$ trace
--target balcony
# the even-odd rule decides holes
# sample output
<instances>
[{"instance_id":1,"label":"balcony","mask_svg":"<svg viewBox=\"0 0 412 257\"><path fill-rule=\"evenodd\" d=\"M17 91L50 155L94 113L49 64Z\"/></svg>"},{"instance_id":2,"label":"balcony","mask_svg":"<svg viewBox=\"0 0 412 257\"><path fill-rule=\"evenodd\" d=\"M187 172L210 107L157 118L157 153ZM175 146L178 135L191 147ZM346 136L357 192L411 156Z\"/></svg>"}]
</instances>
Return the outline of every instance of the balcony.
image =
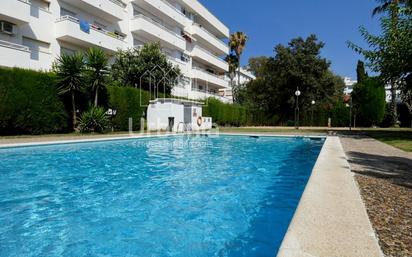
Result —
<instances>
[{"instance_id":1,"label":"balcony","mask_svg":"<svg viewBox=\"0 0 412 257\"><path fill-rule=\"evenodd\" d=\"M184 27L191 22L183 13L174 6L165 0L134 0L135 3L139 6L153 14L158 17L161 17L171 24L179 25L182 27Z\"/></svg>"},{"instance_id":2,"label":"balcony","mask_svg":"<svg viewBox=\"0 0 412 257\"><path fill-rule=\"evenodd\" d=\"M119 0L61 0L73 6L92 14L105 20L113 22L116 22L124 19L125 15L125 9L126 5L123 1Z\"/></svg>"},{"instance_id":3,"label":"balcony","mask_svg":"<svg viewBox=\"0 0 412 257\"><path fill-rule=\"evenodd\" d=\"M0 40L0 66L10 67L29 68L30 68L30 51L28 47L6 41Z\"/></svg>"},{"instance_id":4,"label":"balcony","mask_svg":"<svg viewBox=\"0 0 412 257\"><path fill-rule=\"evenodd\" d=\"M120 49L125 49L126 44L122 37L112 32L103 29L91 24L89 33L84 32L80 28L80 24L79 19L69 16L63 16L57 20L55 24L55 28L56 38L62 41L68 42L85 48L94 47L100 47L104 48L107 52L114 52Z\"/></svg>"},{"instance_id":5,"label":"balcony","mask_svg":"<svg viewBox=\"0 0 412 257\"><path fill-rule=\"evenodd\" d=\"M189 67L188 63L184 62L181 60L180 59L169 56L167 56L168 61L170 61L174 66L178 66L182 74L186 74L188 72L189 68Z\"/></svg>"},{"instance_id":6,"label":"balcony","mask_svg":"<svg viewBox=\"0 0 412 257\"><path fill-rule=\"evenodd\" d=\"M229 87L229 83L224 78L224 76L221 76L207 72L207 71L197 67L193 67L192 72L192 78L204 82L206 82L210 88L216 88L214 87L223 88L227 88Z\"/></svg>"},{"instance_id":7,"label":"balcony","mask_svg":"<svg viewBox=\"0 0 412 257\"><path fill-rule=\"evenodd\" d=\"M201 1L185 0L179 0L184 3L182 4L190 7L188 8L192 10L197 14L197 20L204 24L208 24L211 29L213 29L216 34L222 37L224 37L228 38L229 36L229 29L218 19L206 8L199 2Z\"/></svg>"},{"instance_id":8,"label":"balcony","mask_svg":"<svg viewBox=\"0 0 412 257\"><path fill-rule=\"evenodd\" d=\"M209 90L201 89L194 87L193 86L187 97L191 99L199 100L203 100L211 97L219 100L226 103L230 103L232 102L231 99L223 96L221 96L219 92L215 90Z\"/></svg>"},{"instance_id":9,"label":"balcony","mask_svg":"<svg viewBox=\"0 0 412 257\"><path fill-rule=\"evenodd\" d=\"M132 33L154 42L160 42L163 46L168 48L177 49L181 51L186 51L186 42L182 36L173 31L156 21L150 18L143 15L136 15L131 21L131 29Z\"/></svg>"},{"instance_id":10,"label":"balcony","mask_svg":"<svg viewBox=\"0 0 412 257\"><path fill-rule=\"evenodd\" d=\"M218 57L207 50L199 46L195 46L192 51L192 56L194 60L199 60L204 63L208 65L212 65L216 68L226 72L228 71L228 63Z\"/></svg>"},{"instance_id":11,"label":"balcony","mask_svg":"<svg viewBox=\"0 0 412 257\"><path fill-rule=\"evenodd\" d=\"M217 55L227 55L229 51L229 47L221 40L214 35L198 24L194 23L192 27L192 36L193 36L203 45L208 46L214 53L215 51Z\"/></svg>"},{"instance_id":12,"label":"balcony","mask_svg":"<svg viewBox=\"0 0 412 257\"><path fill-rule=\"evenodd\" d=\"M21 24L28 23L30 20L30 15L31 7L32 7L29 0L2 0L1 3L0 20L4 20L3 19L16 24Z\"/></svg>"}]
</instances>

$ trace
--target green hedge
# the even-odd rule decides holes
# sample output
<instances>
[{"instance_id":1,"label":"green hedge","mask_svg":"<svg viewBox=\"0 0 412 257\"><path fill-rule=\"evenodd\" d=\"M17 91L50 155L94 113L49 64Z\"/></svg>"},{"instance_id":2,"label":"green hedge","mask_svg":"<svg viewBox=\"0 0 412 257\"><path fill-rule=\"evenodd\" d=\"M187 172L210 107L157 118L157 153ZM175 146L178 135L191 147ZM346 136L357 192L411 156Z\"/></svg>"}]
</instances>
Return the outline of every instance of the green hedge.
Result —
<instances>
[{"instance_id":1,"label":"green hedge","mask_svg":"<svg viewBox=\"0 0 412 257\"><path fill-rule=\"evenodd\" d=\"M62 102L58 95L57 89L54 82L55 80L53 74L14 68L0 68L0 134L5 135L28 134L37 134L61 132L67 129L67 122L68 116L65 110Z\"/></svg>"},{"instance_id":2,"label":"green hedge","mask_svg":"<svg viewBox=\"0 0 412 257\"><path fill-rule=\"evenodd\" d=\"M208 117L213 117L213 122L223 126L243 126L247 124L249 120L249 113L246 108L235 104L230 104L224 103L214 98L209 98L205 103L207 104L203 108L203 116Z\"/></svg>"},{"instance_id":3,"label":"green hedge","mask_svg":"<svg viewBox=\"0 0 412 257\"><path fill-rule=\"evenodd\" d=\"M354 103L356 107L357 117L358 121L358 125L366 127L376 125L380 125L384 118L386 105L386 99L385 87L383 82L376 78L369 78L363 82L354 85L353 98Z\"/></svg>"},{"instance_id":4,"label":"green hedge","mask_svg":"<svg viewBox=\"0 0 412 257\"><path fill-rule=\"evenodd\" d=\"M150 97L148 92L138 89L130 87L116 86L107 86L108 98L108 106L113 109L117 111L116 116L113 118L112 123L115 129L125 131L129 128L128 121L130 117L133 119L133 130L140 130L140 120L147 107L149 103Z\"/></svg>"}]
</instances>

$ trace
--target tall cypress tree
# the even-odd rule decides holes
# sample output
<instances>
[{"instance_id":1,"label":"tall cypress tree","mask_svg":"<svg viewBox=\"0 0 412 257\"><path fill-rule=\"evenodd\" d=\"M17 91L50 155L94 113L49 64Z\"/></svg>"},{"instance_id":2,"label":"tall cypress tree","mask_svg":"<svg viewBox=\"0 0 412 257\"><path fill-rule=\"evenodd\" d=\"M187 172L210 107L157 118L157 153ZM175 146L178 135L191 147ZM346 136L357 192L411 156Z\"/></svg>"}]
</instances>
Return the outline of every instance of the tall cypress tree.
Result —
<instances>
[{"instance_id":1,"label":"tall cypress tree","mask_svg":"<svg viewBox=\"0 0 412 257\"><path fill-rule=\"evenodd\" d=\"M365 72L364 62L363 62L359 60L357 64L356 72L357 74L357 81L358 83L362 83L364 81L368 78L368 75L366 71Z\"/></svg>"}]
</instances>

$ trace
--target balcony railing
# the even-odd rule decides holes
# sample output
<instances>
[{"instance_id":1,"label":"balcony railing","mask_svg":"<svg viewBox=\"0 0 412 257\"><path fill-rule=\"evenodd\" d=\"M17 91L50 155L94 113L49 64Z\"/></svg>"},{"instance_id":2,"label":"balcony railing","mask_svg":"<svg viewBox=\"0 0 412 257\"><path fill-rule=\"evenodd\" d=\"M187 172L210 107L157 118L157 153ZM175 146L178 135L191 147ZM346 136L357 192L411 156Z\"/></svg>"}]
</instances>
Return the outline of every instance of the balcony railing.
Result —
<instances>
[{"instance_id":1,"label":"balcony railing","mask_svg":"<svg viewBox=\"0 0 412 257\"><path fill-rule=\"evenodd\" d=\"M115 32L109 31L102 28L94 24L90 23L90 29L114 38L119 40L124 41L124 37L116 34ZM79 24L80 24L80 20L77 18L67 15L63 16L62 16L56 20L56 22L69 21Z\"/></svg>"},{"instance_id":2,"label":"balcony railing","mask_svg":"<svg viewBox=\"0 0 412 257\"><path fill-rule=\"evenodd\" d=\"M178 63L182 65L187 65L188 63L181 60L181 59L174 57L171 56L166 54L167 53L165 53L168 60L170 60L170 61Z\"/></svg>"},{"instance_id":3,"label":"balcony railing","mask_svg":"<svg viewBox=\"0 0 412 257\"><path fill-rule=\"evenodd\" d=\"M225 76L224 78L224 75L221 75L215 74L199 67L194 66L193 69L196 70L200 71L209 75L216 77L216 78L224 80Z\"/></svg>"},{"instance_id":4,"label":"balcony railing","mask_svg":"<svg viewBox=\"0 0 412 257\"><path fill-rule=\"evenodd\" d=\"M173 9L179 14L183 16L184 18L188 18L182 13L182 11L177 8L167 1L165 0L159 0L161 1Z\"/></svg>"},{"instance_id":5,"label":"balcony railing","mask_svg":"<svg viewBox=\"0 0 412 257\"><path fill-rule=\"evenodd\" d=\"M215 90L212 90L200 89L196 87L192 87L192 91L203 93L210 94L215 96L219 96L219 92Z\"/></svg>"},{"instance_id":6,"label":"balcony railing","mask_svg":"<svg viewBox=\"0 0 412 257\"><path fill-rule=\"evenodd\" d=\"M151 23L169 32L174 35L180 39L185 39L182 36L169 28L165 26L159 22L146 16L142 14L139 14L134 16L134 19L141 18L142 18Z\"/></svg>"},{"instance_id":7,"label":"balcony railing","mask_svg":"<svg viewBox=\"0 0 412 257\"><path fill-rule=\"evenodd\" d=\"M119 0L108 0L112 2L113 2L113 3L118 5L123 8L125 8L127 5L121 1Z\"/></svg>"},{"instance_id":8,"label":"balcony railing","mask_svg":"<svg viewBox=\"0 0 412 257\"><path fill-rule=\"evenodd\" d=\"M13 43L6 41L0 40L0 46L14 49L22 51L30 52L30 51L29 47L22 45Z\"/></svg>"},{"instance_id":9,"label":"balcony railing","mask_svg":"<svg viewBox=\"0 0 412 257\"><path fill-rule=\"evenodd\" d=\"M206 53L212 56L218 60L225 63L225 61L218 56L216 55L210 51L198 45L197 45L193 48L197 48Z\"/></svg>"},{"instance_id":10,"label":"balcony railing","mask_svg":"<svg viewBox=\"0 0 412 257\"><path fill-rule=\"evenodd\" d=\"M215 35L209 31L204 28L204 27L199 24L194 22L193 25L196 26L209 35L219 41L222 45L227 46L224 41L223 41Z\"/></svg>"}]
</instances>

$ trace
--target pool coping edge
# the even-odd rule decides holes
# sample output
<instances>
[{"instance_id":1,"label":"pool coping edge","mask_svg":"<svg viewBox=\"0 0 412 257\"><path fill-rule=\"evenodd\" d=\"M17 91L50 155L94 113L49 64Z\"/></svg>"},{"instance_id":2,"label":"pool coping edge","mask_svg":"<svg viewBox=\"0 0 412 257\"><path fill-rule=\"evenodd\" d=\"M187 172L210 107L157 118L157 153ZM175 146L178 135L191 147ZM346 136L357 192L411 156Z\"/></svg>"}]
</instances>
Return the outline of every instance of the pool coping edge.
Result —
<instances>
[{"instance_id":1,"label":"pool coping edge","mask_svg":"<svg viewBox=\"0 0 412 257\"><path fill-rule=\"evenodd\" d=\"M277 257L284 257L335 256L384 257L383 253L379 245L378 240L368 217L366 209L340 141L338 136L328 136L325 141L291 222L279 250Z\"/></svg>"},{"instance_id":2,"label":"pool coping edge","mask_svg":"<svg viewBox=\"0 0 412 257\"><path fill-rule=\"evenodd\" d=\"M278 137L301 138L326 138L326 136L314 135L305 135L283 134L271 134L267 133L263 134L257 133L235 133L221 132L217 133L209 132L204 132L200 133L180 133L148 134L125 134L121 136L105 137L100 137L77 139L49 140L28 142L12 143L6 143L0 144L0 149L41 146L54 145L64 144L83 143L101 142L110 141L125 140L146 138L167 137L173 136L196 135L206 135L217 136L221 135L238 136L247 136L270 137Z\"/></svg>"}]
</instances>

